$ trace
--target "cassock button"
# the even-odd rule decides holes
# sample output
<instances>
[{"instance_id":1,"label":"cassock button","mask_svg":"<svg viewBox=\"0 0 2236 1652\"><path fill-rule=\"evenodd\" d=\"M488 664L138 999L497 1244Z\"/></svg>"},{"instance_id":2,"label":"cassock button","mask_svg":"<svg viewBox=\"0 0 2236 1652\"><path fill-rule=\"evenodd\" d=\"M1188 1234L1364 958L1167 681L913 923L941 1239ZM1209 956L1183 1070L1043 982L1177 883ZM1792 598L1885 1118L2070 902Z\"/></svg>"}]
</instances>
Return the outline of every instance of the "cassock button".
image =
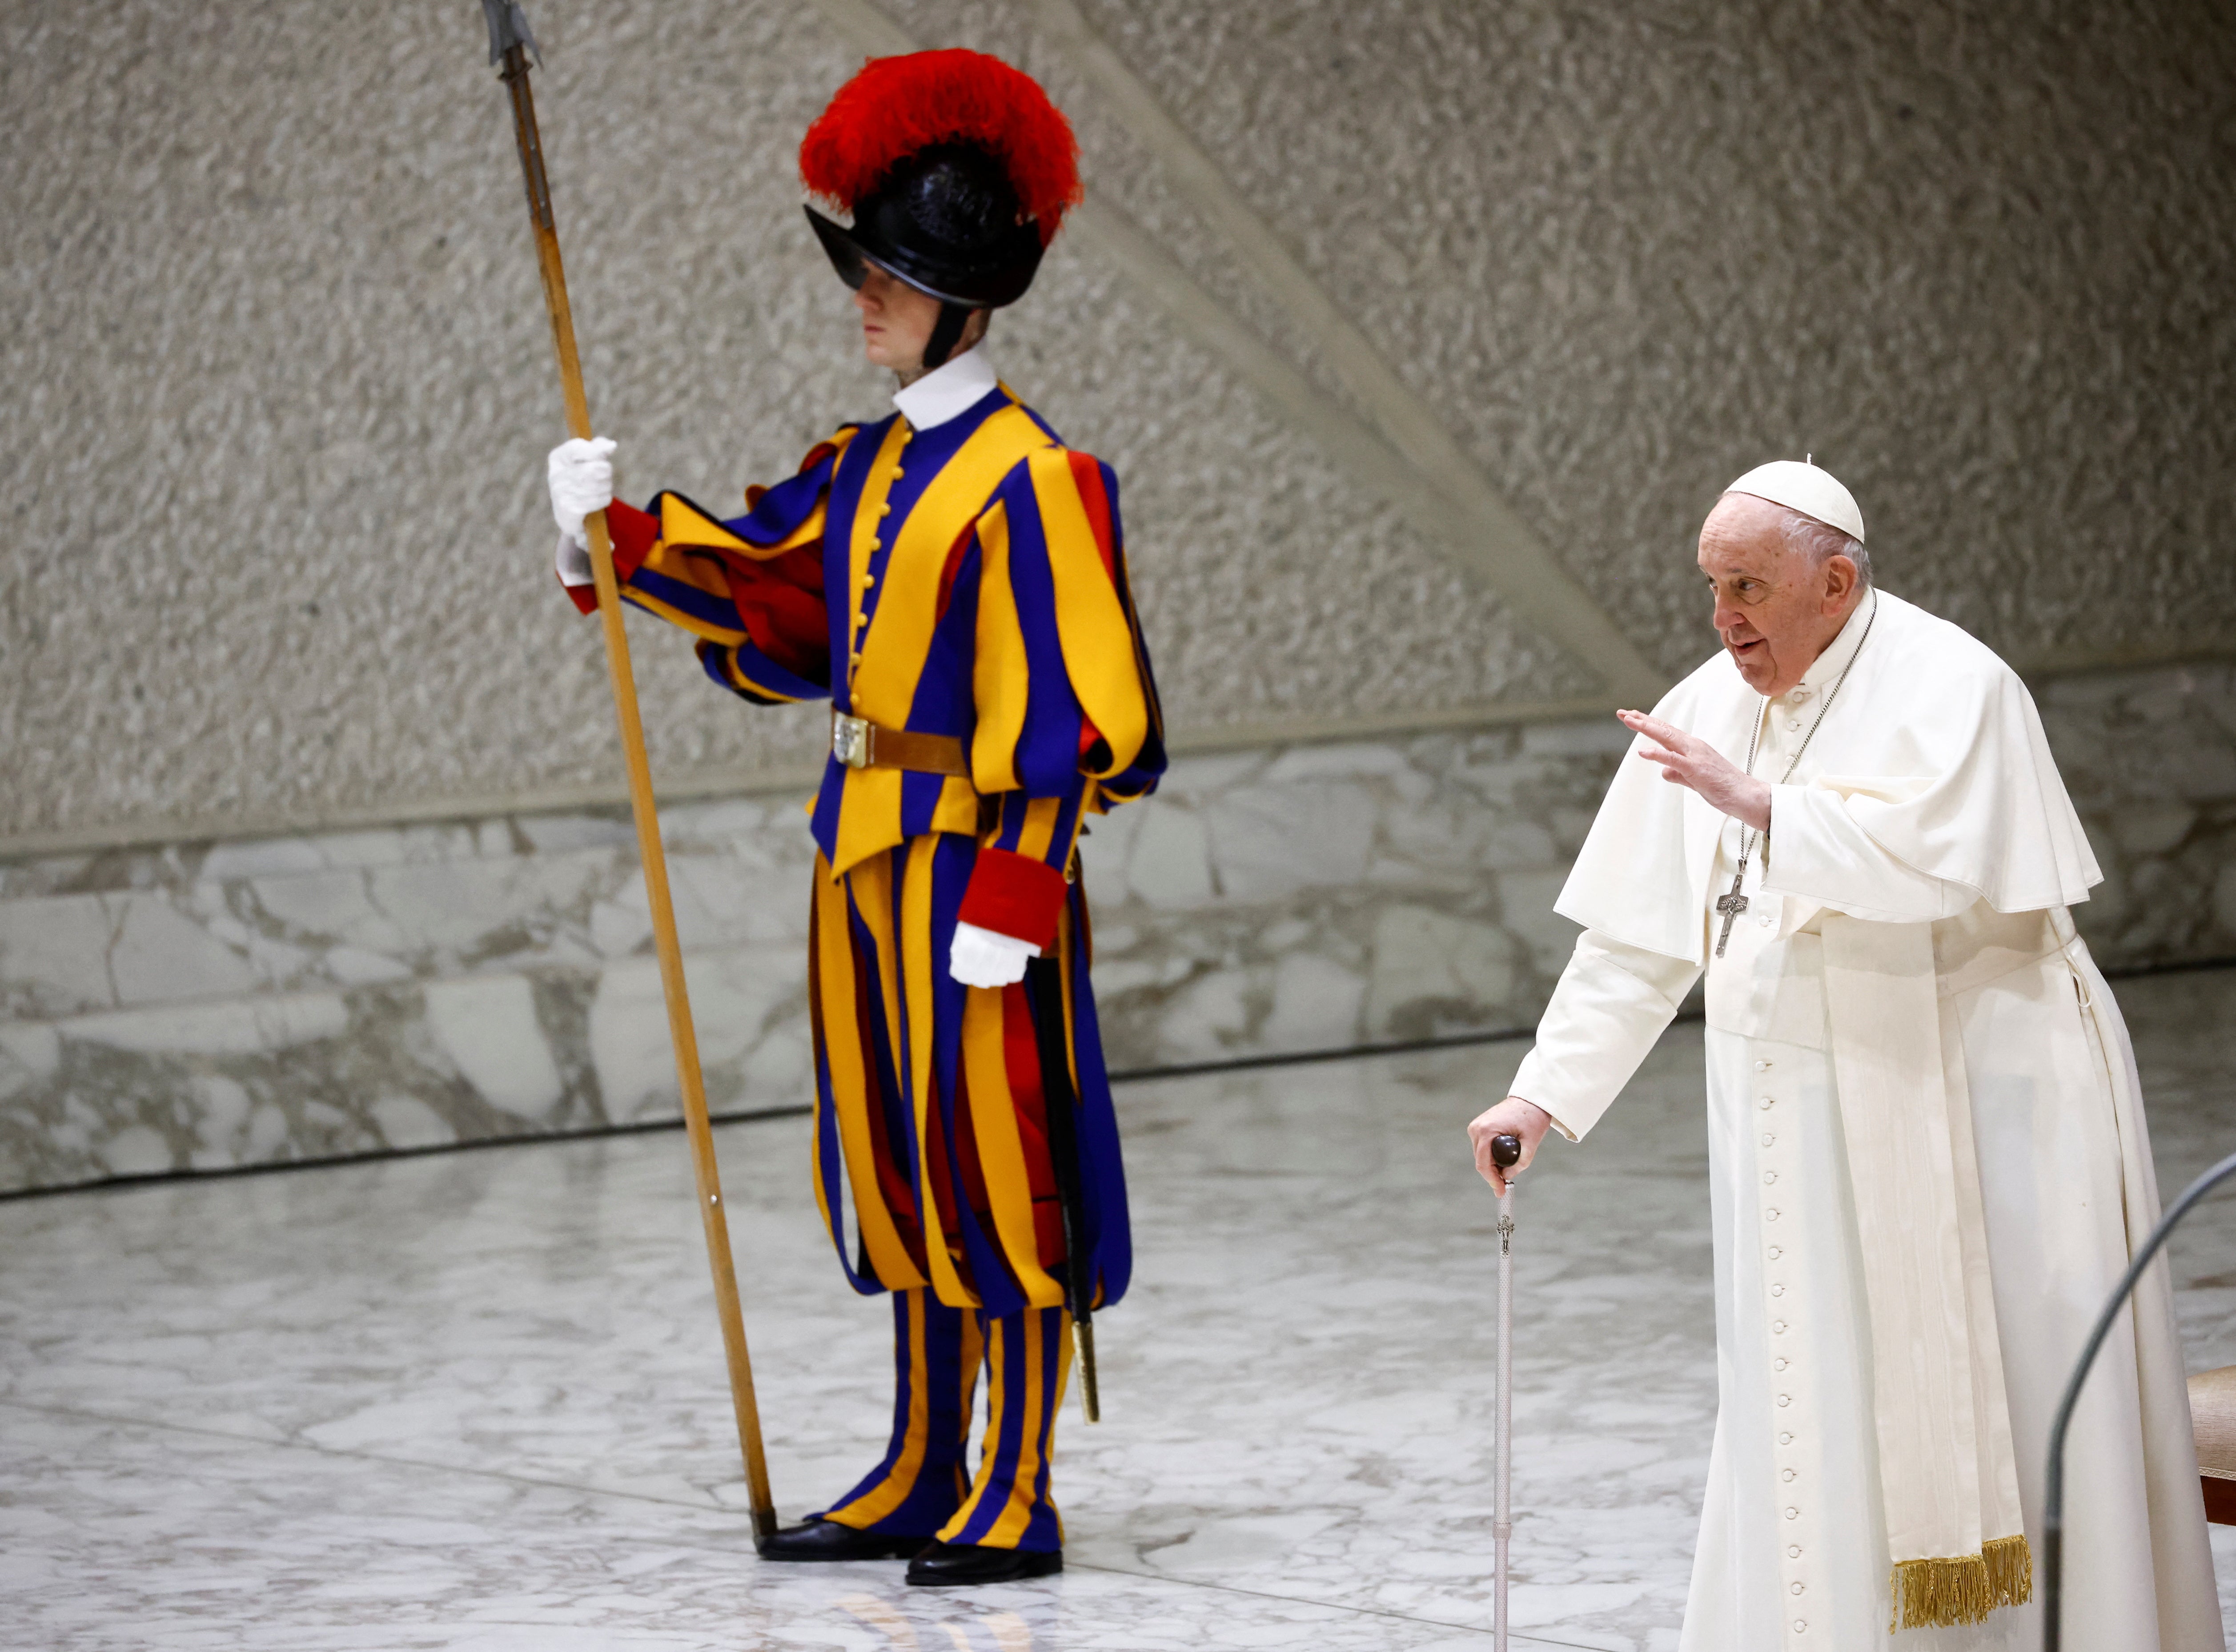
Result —
<instances>
[{"instance_id":1,"label":"cassock button","mask_svg":"<svg viewBox=\"0 0 2236 1652\"><path fill-rule=\"evenodd\" d=\"M1785 1293L1786 1288L1782 1283L1774 1285L1771 1288L1771 1294L1774 1297L1782 1297Z\"/></svg>"},{"instance_id":2,"label":"cassock button","mask_svg":"<svg viewBox=\"0 0 2236 1652\"><path fill-rule=\"evenodd\" d=\"M1764 1173L1763 1181L1766 1185L1774 1184L1777 1180L1777 1173L1772 1171Z\"/></svg>"},{"instance_id":3,"label":"cassock button","mask_svg":"<svg viewBox=\"0 0 2236 1652\"><path fill-rule=\"evenodd\" d=\"M1765 1220L1773 1221L1779 1219L1780 1213L1779 1209L1773 1208L1765 1211Z\"/></svg>"},{"instance_id":4,"label":"cassock button","mask_svg":"<svg viewBox=\"0 0 2236 1652\"><path fill-rule=\"evenodd\" d=\"M1767 1252L1769 1259L1774 1261L1779 1260L1782 1256L1782 1247L1778 1246L1772 1246Z\"/></svg>"},{"instance_id":5,"label":"cassock button","mask_svg":"<svg viewBox=\"0 0 2236 1652\"><path fill-rule=\"evenodd\" d=\"M1791 1445L1793 1441L1794 1436L1789 1432L1779 1434L1779 1443L1782 1445ZM1791 1551L1797 1557L1799 1551L1798 1548Z\"/></svg>"},{"instance_id":6,"label":"cassock button","mask_svg":"<svg viewBox=\"0 0 2236 1652\"><path fill-rule=\"evenodd\" d=\"M1790 1585L1790 1593L1798 1596L1805 1592L1805 1586L1800 1581L1796 1581Z\"/></svg>"},{"instance_id":7,"label":"cassock button","mask_svg":"<svg viewBox=\"0 0 2236 1652\"><path fill-rule=\"evenodd\" d=\"M1774 1334L1783 1334L1787 1327L1786 1323L1782 1320L1774 1320L1771 1327Z\"/></svg>"},{"instance_id":8,"label":"cassock button","mask_svg":"<svg viewBox=\"0 0 2236 1652\"><path fill-rule=\"evenodd\" d=\"M1766 1071L1770 1070L1772 1064L1769 1060L1757 1060L1754 1063L1754 1070L1760 1071Z\"/></svg>"},{"instance_id":9,"label":"cassock button","mask_svg":"<svg viewBox=\"0 0 2236 1652\"><path fill-rule=\"evenodd\" d=\"M1790 1362L1787 1359L1782 1357L1774 1360L1773 1365L1775 1370L1781 1372L1786 1370Z\"/></svg>"},{"instance_id":10,"label":"cassock button","mask_svg":"<svg viewBox=\"0 0 2236 1652\"><path fill-rule=\"evenodd\" d=\"M1774 919L1772 914L1765 913L1757 919L1759 926L1767 929L1773 926Z\"/></svg>"},{"instance_id":11,"label":"cassock button","mask_svg":"<svg viewBox=\"0 0 2236 1652\"><path fill-rule=\"evenodd\" d=\"M1785 1510L1785 1517L1790 1521L1798 1519L1799 1516L1798 1507L1789 1506Z\"/></svg>"},{"instance_id":12,"label":"cassock button","mask_svg":"<svg viewBox=\"0 0 2236 1652\"><path fill-rule=\"evenodd\" d=\"M1777 1397L1777 1404L1781 1407L1790 1406L1791 1402L1791 1396L1786 1394L1781 1394Z\"/></svg>"},{"instance_id":13,"label":"cassock button","mask_svg":"<svg viewBox=\"0 0 2236 1652\"><path fill-rule=\"evenodd\" d=\"M1790 1467L1781 1471L1781 1479L1786 1482L1790 1483L1797 1478L1797 1471Z\"/></svg>"},{"instance_id":14,"label":"cassock button","mask_svg":"<svg viewBox=\"0 0 2236 1652\"><path fill-rule=\"evenodd\" d=\"M1765 1132L1760 1136L1760 1142L1763 1147L1767 1148L1774 1144L1775 1137L1772 1133Z\"/></svg>"},{"instance_id":15,"label":"cassock button","mask_svg":"<svg viewBox=\"0 0 2236 1652\"><path fill-rule=\"evenodd\" d=\"M1762 1109L1767 1110L1774 1105L1774 1098L1766 1096L1759 1098L1759 1106Z\"/></svg>"},{"instance_id":16,"label":"cassock button","mask_svg":"<svg viewBox=\"0 0 2236 1652\"><path fill-rule=\"evenodd\" d=\"M1807 1626L1805 1620L1797 1619L1793 1621L1792 1626L1794 1632L1798 1634L1805 1633Z\"/></svg>"}]
</instances>

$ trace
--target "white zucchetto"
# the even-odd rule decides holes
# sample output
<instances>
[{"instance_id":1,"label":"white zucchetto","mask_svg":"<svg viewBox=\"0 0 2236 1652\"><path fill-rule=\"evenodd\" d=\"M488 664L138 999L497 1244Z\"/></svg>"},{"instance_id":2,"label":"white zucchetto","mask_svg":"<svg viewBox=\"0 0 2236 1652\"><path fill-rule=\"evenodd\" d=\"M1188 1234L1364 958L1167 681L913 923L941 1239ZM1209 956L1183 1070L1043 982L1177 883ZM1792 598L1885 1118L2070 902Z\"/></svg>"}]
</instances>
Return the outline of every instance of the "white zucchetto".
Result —
<instances>
[{"instance_id":1,"label":"white zucchetto","mask_svg":"<svg viewBox=\"0 0 2236 1652\"><path fill-rule=\"evenodd\" d=\"M1778 503L1837 530L1863 544L1866 539L1863 517L1854 499L1846 488L1825 471L1808 462L1775 461L1752 469L1729 485L1725 491L1744 493Z\"/></svg>"}]
</instances>

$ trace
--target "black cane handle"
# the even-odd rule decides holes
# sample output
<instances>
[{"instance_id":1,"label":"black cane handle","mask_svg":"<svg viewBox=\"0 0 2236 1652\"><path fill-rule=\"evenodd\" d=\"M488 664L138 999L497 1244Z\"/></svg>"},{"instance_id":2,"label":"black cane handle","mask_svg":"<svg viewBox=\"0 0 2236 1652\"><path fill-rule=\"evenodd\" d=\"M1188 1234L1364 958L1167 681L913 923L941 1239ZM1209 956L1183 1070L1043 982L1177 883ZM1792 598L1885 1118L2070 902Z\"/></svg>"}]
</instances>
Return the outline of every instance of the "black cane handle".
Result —
<instances>
[{"instance_id":1,"label":"black cane handle","mask_svg":"<svg viewBox=\"0 0 2236 1652\"><path fill-rule=\"evenodd\" d=\"M1495 1135L1490 1140L1490 1149L1493 1164L1501 1168L1509 1168L1517 1162L1522 1155L1522 1145L1517 1135L1509 1133Z\"/></svg>"}]
</instances>

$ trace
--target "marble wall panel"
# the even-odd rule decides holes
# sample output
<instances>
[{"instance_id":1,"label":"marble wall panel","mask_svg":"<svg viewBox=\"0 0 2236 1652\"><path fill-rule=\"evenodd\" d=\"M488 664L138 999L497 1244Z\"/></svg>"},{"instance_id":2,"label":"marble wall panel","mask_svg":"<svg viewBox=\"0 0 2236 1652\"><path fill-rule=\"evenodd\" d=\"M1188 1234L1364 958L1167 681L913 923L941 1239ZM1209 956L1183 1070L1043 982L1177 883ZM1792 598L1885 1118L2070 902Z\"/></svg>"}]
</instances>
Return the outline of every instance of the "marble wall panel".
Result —
<instances>
[{"instance_id":1,"label":"marble wall panel","mask_svg":"<svg viewBox=\"0 0 2236 1652\"><path fill-rule=\"evenodd\" d=\"M2133 968L2236 956L2236 665L2220 663L2154 671L2107 673L2054 679L2036 686L2037 702L2106 877L2076 918L2092 945L2112 966Z\"/></svg>"},{"instance_id":2,"label":"marble wall panel","mask_svg":"<svg viewBox=\"0 0 2236 1652\"><path fill-rule=\"evenodd\" d=\"M1171 1065L1419 1038L1524 1025L1556 978L1575 932L1549 907L1625 739L1613 721L1560 725L1281 748L1181 760L1150 802L1096 822L1082 854L1097 919L1095 982L1106 1036L1119 1067Z\"/></svg>"},{"instance_id":3,"label":"marble wall panel","mask_svg":"<svg viewBox=\"0 0 2236 1652\"><path fill-rule=\"evenodd\" d=\"M645 898L627 818L594 811L41 858L0 865L0 1189L594 1128L669 1116L674 1080ZM1612 720L1451 731L1182 757L1154 798L1095 822L1082 852L1095 918L1096 992L1111 1065L1119 1072L1526 1028L1559 975L1576 932L1550 906L1624 743ZM2107 876L2080 921L2106 965L2122 970L2236 957L2236 666L2216 664L2060 678L2036 686L2045 723ZM687 802L662 813L711 1103L721 1112L800 1105L812 1089L801 964L812 854L795 796Z\"/></svg>"},{"instance_id":4,"label":"marble wall panel","mask_svg":"<svg viewBox=\"0 0 2236 1652\"><path fill-rule=\"evenodd\" d=\"M0 1188L345 1154L628 1122L674 1109L674 1080L642 883L627 818L574 813L45 858L0 868ZM675 898L711 1096L722 1111L792 1104L801 1097L809 1071L799 968L810 852L792 800L689 803L663 812Z\"/></svg>"}]
</instances>

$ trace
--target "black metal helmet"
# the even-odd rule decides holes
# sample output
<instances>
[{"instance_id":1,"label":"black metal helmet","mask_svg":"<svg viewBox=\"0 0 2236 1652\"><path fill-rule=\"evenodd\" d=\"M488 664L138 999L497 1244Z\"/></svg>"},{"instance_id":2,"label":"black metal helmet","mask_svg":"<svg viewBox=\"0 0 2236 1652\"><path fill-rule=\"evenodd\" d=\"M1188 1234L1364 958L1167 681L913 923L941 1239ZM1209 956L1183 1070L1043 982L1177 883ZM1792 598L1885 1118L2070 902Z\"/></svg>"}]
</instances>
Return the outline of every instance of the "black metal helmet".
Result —
<instances>
[{"instance_id":1,"label":"black metal helmet","mask_svg":"<svg viewBox=\"0 0 2236 1652\"><path fill-rule=\"evenodd\" d=\"M1044 253L1037 226L1023 216L1016 191L996 158L977 146L951 142L928 147L898 163L876 189L856 202L851 228L808 207L807 217L841 279L858 288L867 263L944 302L972 308L1004 306L1024 295Z\"/></svg>"},{"instance_id":2,"label":"black metal helmet","mask_svg":"<svg viewBox=\"0 0 2236 1652\"><path fill-rule=\"evenodd\" d=\"M873 60L838 93L802 142L801 173L810 192L852 214L847 227L809 207L808 220L842 280L857 288L871 265L947 306L925 363L935 365L951 349L970 311L1011 304L1027 291L1064 213L1081 198L1075 138L1069 123L1035 81L999 59L955 49Z\"/></svg>"}]
</instances>

